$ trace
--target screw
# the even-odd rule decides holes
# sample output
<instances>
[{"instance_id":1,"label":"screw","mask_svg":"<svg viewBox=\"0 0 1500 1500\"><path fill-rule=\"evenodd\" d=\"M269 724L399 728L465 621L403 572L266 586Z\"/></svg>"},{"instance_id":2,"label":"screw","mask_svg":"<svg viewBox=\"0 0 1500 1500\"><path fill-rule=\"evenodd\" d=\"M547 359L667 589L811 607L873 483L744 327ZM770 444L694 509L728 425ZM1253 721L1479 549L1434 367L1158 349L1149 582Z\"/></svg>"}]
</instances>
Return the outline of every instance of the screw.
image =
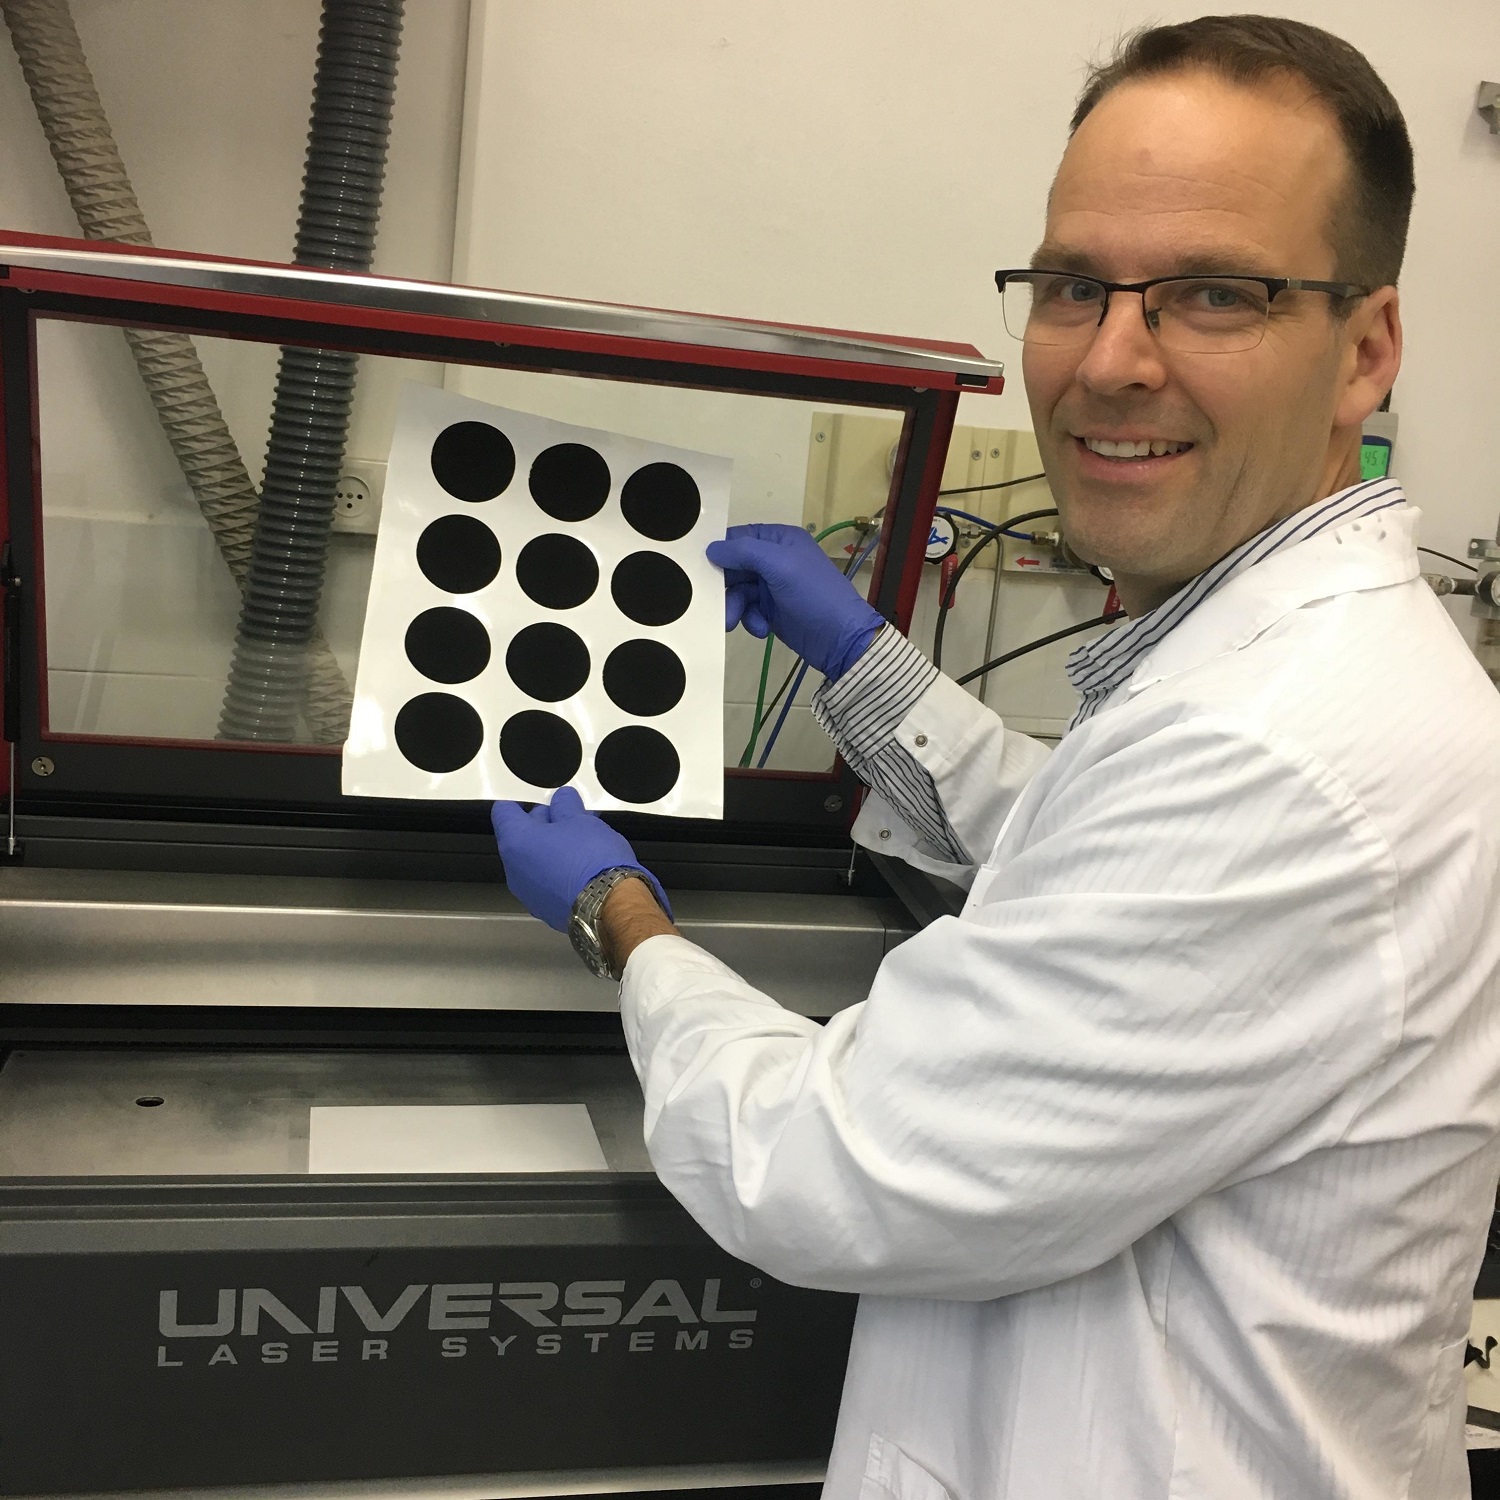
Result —
<instances>
[{"instance_id":1,"label":"screw","mask_svg":"<svg viewBox=\"0 0 1500 1500\"><path fill-rule=\"evenodd\" d=\"M999 458L1001 450L997 447L990 449L990 456L993 458Z\"/></svg>"},{"instance_id":2,"label":"screw","mask_svg":"<svg viewBox=\"0 0 1500 1500\"><path fill-rule=\"evenodd\" d=\"M50 776L54 772L55 768L53 761L49 758L44 756L40 756L32 760L30 768L33 773L40 777Z\"/></svg>"},{"instance_id":3,"label":"screw","mask_svg":"<svg viewBox=\"0 0 1500 1500\"><path fill-rule=\"evenodd\" d=\"M971 460L978 460L983 456L981 450L975 450L971 451Z\"/></svg>"},{"instance_id":4,"label":"screw","mask_svg":"<svg viewBox=\"0 0 1500 1500\"><path fill-rule=\"evenodd\" d=\"M815 441L822 444L826 439L826 433L820 431L815 434Z\"/></svg>"},{"instance_id":5,"label":"screw","mask_svg":"<svg viewBox=\"0 0 1500 1500\"><path fill-rule=\"evenodd\" d=\"M843 797L837 794L833 794L826 797L823 805L825 810L830 813L836 813L842 810L844 803Z\"/></svg>"}]
</instances>

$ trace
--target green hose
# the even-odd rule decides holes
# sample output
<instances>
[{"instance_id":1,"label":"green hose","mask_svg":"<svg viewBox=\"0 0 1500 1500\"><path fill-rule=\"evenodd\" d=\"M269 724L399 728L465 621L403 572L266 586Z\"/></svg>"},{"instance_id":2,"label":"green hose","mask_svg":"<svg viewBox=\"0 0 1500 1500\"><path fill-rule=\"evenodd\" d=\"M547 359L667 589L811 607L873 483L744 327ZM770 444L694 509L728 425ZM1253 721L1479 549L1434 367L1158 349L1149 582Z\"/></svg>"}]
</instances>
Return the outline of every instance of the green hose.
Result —
<instances>
[{"instance_id":1,"label":"green hose","mask_svg":"<svg viewBox=\"0 0 1500 1500\"><path fill-rule=\"evenodd\" d=\"M767 634L750 737L739 761L739 767L749 767L754 754L759 735L770 714L763 708L773 650L776 638L773 634ZM820 543L827 537L842 530L852 528L864 528L869 523L859 520L851 519L834 523L814 535L814 540Z\"/></svg>"},{"instance_id":2,"label":"green hose","mask_svg":"<svg viewBox=\"0 0 1500 1500\"><path fill-rule=\"evenodd\" d=\"M751 735L738 764L743 768L750 765L764 717L763 708L775 639L774 635L768 634L763 655L756 701L752 724Z\"/></svg>"}]
</instances>

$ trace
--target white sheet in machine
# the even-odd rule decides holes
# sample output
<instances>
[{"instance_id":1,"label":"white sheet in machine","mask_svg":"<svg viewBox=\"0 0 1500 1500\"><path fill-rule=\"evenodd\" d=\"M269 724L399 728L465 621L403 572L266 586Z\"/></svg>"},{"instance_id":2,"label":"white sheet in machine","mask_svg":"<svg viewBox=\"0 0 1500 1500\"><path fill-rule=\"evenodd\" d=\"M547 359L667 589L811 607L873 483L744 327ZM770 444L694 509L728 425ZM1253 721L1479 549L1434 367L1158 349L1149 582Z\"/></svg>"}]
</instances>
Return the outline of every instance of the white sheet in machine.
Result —
<instances>
[{"instance_id":1,"label":"white sheet in machine","mask_svg":"<svg viewBox=\"0 0 1500 1500\"><path fill-rule=\"evenodd\" d=\"M524 1173L606 1171L607 1165L586 1107L581 1104L402 1106L343 1106L310 1108L309 1172L316 1174L387 1174Z\"/></svg>"},{"instance_id":2,"label":"white sheet in machine","mask_svg":"<svg viewBox=\"0 0 1500 1500\"><path fill-rule=\"evenodd\" d=\"M343 770L343 791L352 795L413 798L547 800L556 785L576 786L588 807L722 817L724 636L722 576L704 558L705 546L727 528L730 460L512 411L426 386L407 384L399 399Z\"/></svg>"}]
</instances>

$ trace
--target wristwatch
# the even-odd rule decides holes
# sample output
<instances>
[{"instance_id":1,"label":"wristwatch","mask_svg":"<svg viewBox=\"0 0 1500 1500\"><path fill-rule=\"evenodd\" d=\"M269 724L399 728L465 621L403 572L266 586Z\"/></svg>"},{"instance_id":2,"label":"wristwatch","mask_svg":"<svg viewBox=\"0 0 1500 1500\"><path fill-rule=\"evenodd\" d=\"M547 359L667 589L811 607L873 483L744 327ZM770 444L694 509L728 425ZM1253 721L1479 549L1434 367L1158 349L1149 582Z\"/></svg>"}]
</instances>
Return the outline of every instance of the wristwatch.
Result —
<instances>
[{"instance_id":1,"label":"wristwatch","mask_svg":"<svg viewBox=\"0 0 1500 1500\"><path fill-rule=\"evenodd\" d=\"M604 871L592 879L578 895L572 909L568 931L573 948L596 977L620 980L621 972L614 969L604 953L599 928L599 918L608 895L620 883L631 878L642 880L650 890L652 885L639 866L617 866Z\"/></svg>"}]
</instances>

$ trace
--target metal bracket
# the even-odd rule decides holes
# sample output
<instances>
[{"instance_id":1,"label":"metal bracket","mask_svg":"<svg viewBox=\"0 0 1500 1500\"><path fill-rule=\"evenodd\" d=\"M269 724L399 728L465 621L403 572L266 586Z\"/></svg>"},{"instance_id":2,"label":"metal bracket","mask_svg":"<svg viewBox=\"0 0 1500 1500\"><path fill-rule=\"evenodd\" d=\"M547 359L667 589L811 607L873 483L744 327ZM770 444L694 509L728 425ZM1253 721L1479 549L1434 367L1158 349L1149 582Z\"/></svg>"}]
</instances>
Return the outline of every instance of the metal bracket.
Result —
<instances>
[{"instance_id":1,"label":"metal bracket","mask_svg":"<svg viewBox=\"0 0 1500 1500\"><path fill-rule=\"evenodd\" d=\"M1491 134L1500 134L1500 83L1485 81L1479 85L1476 102L1477 111L1487 121Z\"/></svg>"},{"instance_id":2,"label":"metal bracket","mask_svg":"<svg viewBox=\"0 0 1500 1500\"><path fill-rule=\"evenodd\" d=\"M1475 564L1474 599L1471 609L1474 614L1486 619L1500 619L1500 541L1481 537L1470 540L1466 554Z\"/></svg>"}]
</instances>

